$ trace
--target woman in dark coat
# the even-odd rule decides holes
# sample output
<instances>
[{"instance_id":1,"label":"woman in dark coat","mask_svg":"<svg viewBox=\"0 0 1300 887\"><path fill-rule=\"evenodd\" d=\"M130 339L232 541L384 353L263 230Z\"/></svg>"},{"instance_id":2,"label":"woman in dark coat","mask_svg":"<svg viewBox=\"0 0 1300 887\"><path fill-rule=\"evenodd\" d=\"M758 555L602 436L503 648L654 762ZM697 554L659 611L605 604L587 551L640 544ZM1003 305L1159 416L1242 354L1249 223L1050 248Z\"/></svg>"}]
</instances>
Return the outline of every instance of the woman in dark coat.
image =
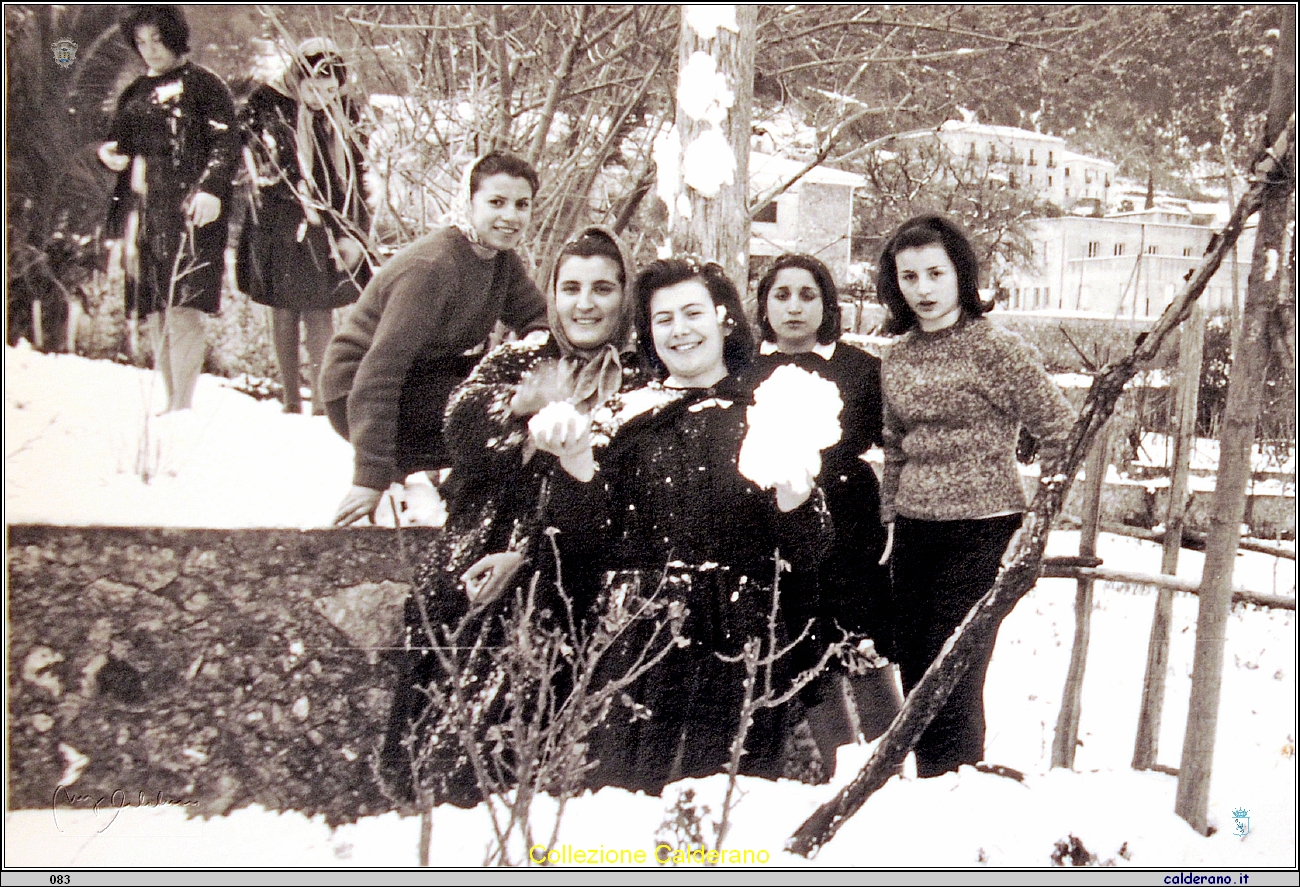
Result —
<instances>
[{"instance_id":1,"label":"woman in dark coat","mask_svg":"<svg viewBox=\"0 0 1300 887\"><path fill-rule=\"evenodd\" d=\"M842 435L838 443L822 453L822 470L818 478L835 523L835 543L817 576L791 576L791 586L799 590L785 597L792 623L813 619L819 645L808 648L810 654L848 634L857 639L869 638L886 648L889 575L879 563L885 544L885 532L879 521L879 486L874 471L860 458L872 445L882 445L882 403L879 358L838 341L841 333L838 293L830 271L821 261L809 255L787 254L779 257L760 281L757 290L757 315L762 341L751 375L756 384L769 377L778 366L792 364L835 383L844 406L840 416ZM902 703L892 669L885 670L879 658L855 654L848 656L849 680L863 737L869 741L881 735ZM852 739L840 685L844 668L832 668L804 692L809 722L830 776L834 763L834 749Z\"/></svg>"},{"instance_id":2,"label":"woman in dark coat","mask_svg":"<svg viewBox=\"0 0 1300 887\"><path fill-rule=\"evenodd\" d=\"M219 312L231 188L239 150L233 101L226 86L215 74L186 60L190 30L180 9L171 5L135 7L121 24L123 34L148 67L148 73L132 82L120 97L107 142L98 150L101 161L119 174L108 221L109 236L123 238L127 249L127 313L147 319L157 369L161 372L167 392L167 412L190 408L205 352L202 316Z\"/></svg>"},{"instance_id":3,"label":"woman in dark coat","mask_svg":"<svg viewBox=\"0 0 1300 887\"><path fill-rule=\"evenodd\" d=\"M745 675L743 664L721 658L738 656L751 638L767 656L773 630L779 644L788 637L781 615L769 626L779 545L780 558L808 571L815 568L832 536L821 492L778 485L775 497L741 475L736 463L747 432L746 410L751 394L739 377L752 359L752 343L735 288L717 266L676 259L656 262L639 276L636 288L639 349L663 381L650 386L665 395L657 406L621 423L590 482L583 483L583 455L591 452L580 434L563 433L541 438L571 474L552 496L552 519L561 532L583 540L591 566L607 572L603 616L615 622L628 594L655 599L680 621L681 643L631 686L592 739L590 755L600 760L589 781L592 786L612 785L658 795L669 781L726 772L740 725ZM757 711L748 732L740 772L773 779L784 775L791 706ZM647 618L632 623L602 665L604 679L618 680L649 644L657 619ZM771 684L778 694L789 687L789 659L774 664Z\"/></svg>"},{"instance_id":4,"label":"woman in dark coat","mask_svg":"<svg viewBox=\"0 0 1300 887\"><path fill-rule=\"evenodd\" d=\"M314 415L325 414L319 383L320 365L333 332L332 309L354 303L371 275L372 257L368 248L369 213L365 200L363 140L357 126L361 115L354 101L340 92L347 80L346 64L332 40L313 38L301 43L283 77L255 89L241 109L240 120L253 179L253 201L240 238L237 267L239 287L256 301L272 308L273 336L284 389L284 412L300 413L300 328L305 325Z\"/></svg>"},{"instance_id":5,"label":"woman in dark coat","mask_svg":"<svg viewBox=\"0 0 1300 887\"><path fill-rule=\"evenodd\" d=\"M427 688L448 678L435 647L447 648L461 671L481 675L492 669L488 653L466 653L486 625L486 649L504 642L504 623L537 575L536 608L551 611L544 621L567 629L566 606L555 592L554 556L542 524L551 476L559 470L555 456L536 450L529 433L529 420L550 403L565 402L585 416L597 411L622 388L644 384L632 348L632 265L626 249L610 229L592 225L562 247L551 272L547 295L548 334L544 339L507 343L492 351L450 397L443 432L453 467L446 486L450 508L445 528L417 570L417 589L407 604L407 652L402 675L396 688L380 768L391 794L413 798L412 774L434 802L473 806L482 798L479 785L455 736L439 735L448 725L429 709ZM565 588L580 610L588 608L595 591L583 591L582 570L565 571ZM498 705L478 720L479 733L502 715ZM566 683L561 679L557 692L564 695Z\"/></svg>"}]
</instances>

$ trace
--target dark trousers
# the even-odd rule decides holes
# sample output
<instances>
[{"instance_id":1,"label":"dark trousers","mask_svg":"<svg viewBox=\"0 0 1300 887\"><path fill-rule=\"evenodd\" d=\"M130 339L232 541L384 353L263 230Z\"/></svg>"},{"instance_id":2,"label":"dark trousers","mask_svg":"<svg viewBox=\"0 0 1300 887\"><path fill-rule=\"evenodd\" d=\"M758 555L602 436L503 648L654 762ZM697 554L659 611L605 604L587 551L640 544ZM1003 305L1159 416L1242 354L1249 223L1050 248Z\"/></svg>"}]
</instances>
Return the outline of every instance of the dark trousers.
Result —
<instances>
[{"instance_id":1,"label":"dark trousers","mask_svg":"<svg viewBox=\"0 0 1300 887\"><path fill-rule=\"evenodd\" d=\"M895 525L891 589L895 634L893 651L900 667L904 690L911 692L969 610L992 586L1007 545L1022 522L1021 514L973 520L928 521L899 517ZM956 685L946 703L923 734L915 749L919 777L936 776L983 760L985 731L983 687L996 636L996 631L981 639L971 666Z\"/></svg>"}]
</instances>

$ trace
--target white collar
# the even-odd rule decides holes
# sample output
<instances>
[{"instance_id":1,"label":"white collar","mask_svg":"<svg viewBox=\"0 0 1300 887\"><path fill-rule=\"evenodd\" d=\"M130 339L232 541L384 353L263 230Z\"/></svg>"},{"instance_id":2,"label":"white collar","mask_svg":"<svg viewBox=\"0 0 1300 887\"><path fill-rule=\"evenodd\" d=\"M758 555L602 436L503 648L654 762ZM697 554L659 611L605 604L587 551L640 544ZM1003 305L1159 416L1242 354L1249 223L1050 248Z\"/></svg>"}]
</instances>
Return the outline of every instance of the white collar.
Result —
<instances>
[{"instance_id":1,"label":"white collar","mask_svg":"<svg viewBox=\"0 0 1300 887\"><path fill-rule=\"evenodd\" d=\"M824 344L816 344L811 351L826 360L830 360L834 354L837 342L832 342ZM765 356L771 354L778 353L778 348L776 343L768 340L762 340L759 346L760 354Z\"/></svg>"}]
</instances>

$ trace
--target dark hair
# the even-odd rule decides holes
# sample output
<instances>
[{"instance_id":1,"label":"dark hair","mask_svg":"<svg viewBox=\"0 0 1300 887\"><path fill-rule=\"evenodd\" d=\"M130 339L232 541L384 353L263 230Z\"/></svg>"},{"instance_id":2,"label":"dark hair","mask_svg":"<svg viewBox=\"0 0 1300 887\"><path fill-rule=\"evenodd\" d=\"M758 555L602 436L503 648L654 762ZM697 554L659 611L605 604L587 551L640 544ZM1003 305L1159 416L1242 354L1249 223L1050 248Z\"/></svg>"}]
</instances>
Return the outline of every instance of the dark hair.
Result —
<instances>
[{"instance_id":1,"label":"dark hair","mask_svg":"<svg viewBox=\"0 0 1300 887\"><path fill-rule=\"evenodd\" d=\"M968 238L956 224L938 215L917 216L903 223L884 246L877 274L877 293L891 314L885 325L885 332L894 335L909 331L918 325L918 319L906 301L898 284L896 258L898 252L938 244L944 249L956 272L960 308L966 317L978 317L990 308L981 301L978 290L978 261Z\"/></svg>"},{"instance_id":2,"label":"dark hair","mask_svg":"<svg viewBox=\"0 0 1300 887\"><path fill-rule=\"evenodd\" d=\"M619 283L626 288L628 282L625 278L626 273L622 252L609 234L599 230L587 230L576 239L564 245L556 258L554 277L558 279L559 271L565 259L569 257L602 257L610 260L617 266Z\"/></svg>"},{"instance_id":3,"label":"dark hair","mask_svg":"<svg viewBox=\"0 0 1300 887\"><path fill-rule=\"evenodd\" d=\"M817 331L817 342L822 345L837 341L841 333L841 313L836 285L828 268L817 258L804 254L784 254L778 258L759 282L757 290L757 317L760 334L765 341L776 341L776 335L768 319L768 296L780 271L789 268L803 269L810 273L819 289L822 303L822 321Z\"/></svg>"},{"instance_id":4,"label":"dark hair","mask_svg":"<svg viewBox=\"0 0 1300 887\"><path fill-rule=\"evenodd\" d=\"M477 193L483 180L494 175L503 174L526 180L530 184L534 197L540 186L540 181L537 173L531 164L522 158L505 152L493 151L478 159L475 163L470 176L470 197Z\"/></svg>"},{"instance_id":5,"label":"dark hair","mask_svg":"<svg viewBox=\"0 0 1300 887\"><path fill-rule=\"evenodd\" d=\"M668 372L655 350L650 321L650 304L654 294L660 290L690 280L699 279L707 289L714 305L724 307L729 324L723 350L724 363L730 375L737 376L747 369L753 360L754 342L737 289L719 265L692 257L656 260L639 274L634 287L636 300L636 326L639 350L647 366L661 378Z\"/></svg>"},{"instance_id":6,"label":"dark hair","mask_svg":"<svg viewBox=\"0 0 1300 887\"><path fill-rule=\"evenodd\" d=\"M189 27L183 12L177 5L144 5L132 7L120 24L121 31L129 46L140 55L136 42L136 33L141 27L152 25L157 27L162 44L174 55L179 57L189 52Z\"/></svg>"}]
</instances>

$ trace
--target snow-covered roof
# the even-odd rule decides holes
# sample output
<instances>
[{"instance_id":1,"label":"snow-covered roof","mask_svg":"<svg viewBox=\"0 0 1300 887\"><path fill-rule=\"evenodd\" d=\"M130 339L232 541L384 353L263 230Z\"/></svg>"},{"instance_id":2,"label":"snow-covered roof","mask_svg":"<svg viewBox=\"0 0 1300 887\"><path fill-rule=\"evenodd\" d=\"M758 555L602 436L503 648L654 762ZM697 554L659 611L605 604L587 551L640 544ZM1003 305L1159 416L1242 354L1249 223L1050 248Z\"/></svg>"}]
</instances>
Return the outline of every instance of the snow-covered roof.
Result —
<instances>
[{"instance_id":1,"label":"snow-covered roof","mask_svg":"<svg viewBox=\"0 0 1300 887\"><path fill-rule=\"evenodd\" d=\"M1064 138L1014 127L984 124L954 120L947 120L940 126L940 130L944 132L967 134L999 139L1034 140L1064 145Z\"/></svg>"},{"instance_id":2,"label":"snow-covered roof","mask_svg":"<svg viewBox=\"0 0 1300 887\"><path fill-rule=\"evenodd\" d=\"M1113 170L1116 166L1113 162L1103 159L1077 153L1072 151L1067 150L1062 153L1061 163L1078 162L1082 162L1109 168Z\"/></svg>"},{"instance_id":3,"label":"snow-covered roof","mask_svg":"<svg viewBox=\"0 0 1300 887\"><path fill-rule=\"evenodd\" d=\"M757 152L751 152L749 164L751 190L765 190L799 173L806 166L806 161L797 161ZM816 166L799 180L819 184L839 185L853 188L866 186L866 178L859 174L824 166ZM798 188L798 182L793 187Z\"/></svg>"}]
</instances>

